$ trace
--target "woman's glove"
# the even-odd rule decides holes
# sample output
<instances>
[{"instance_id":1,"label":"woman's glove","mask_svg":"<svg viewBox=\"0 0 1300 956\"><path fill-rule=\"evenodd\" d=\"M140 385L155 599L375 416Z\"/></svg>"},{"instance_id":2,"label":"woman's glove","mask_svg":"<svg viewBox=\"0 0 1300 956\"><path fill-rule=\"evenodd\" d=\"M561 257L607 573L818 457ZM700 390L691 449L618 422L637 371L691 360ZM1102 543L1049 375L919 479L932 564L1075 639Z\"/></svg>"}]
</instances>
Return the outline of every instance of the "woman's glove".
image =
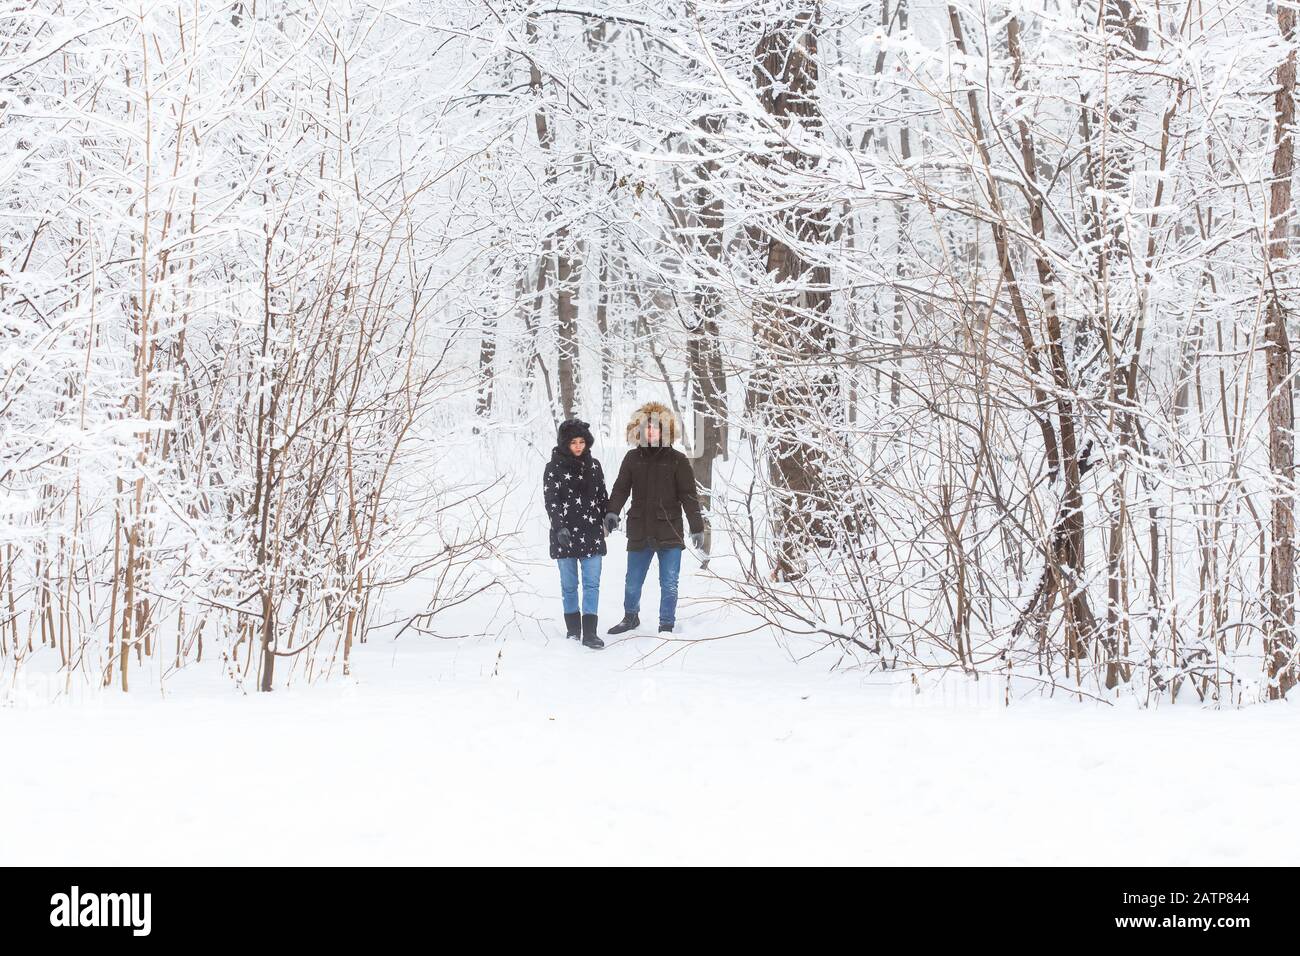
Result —
<instances>
[{"instance_id":1,"label":"woman's glove","mask_svg":"<svg viewBox=\"0 0 1300 956\"><path fill-rule=\"evenodd\" d=\"M569 528L565 527L561 527L557 533L557 541L560 546L566 548L570 546L571 540L571 533Z\"/></svg>"},{"instance_id":2,"label":"woman's glove","mask_svg":"<svg viewBox=\"0 0 1300 956\"><path fill-rule=\"evenodd\" d=\"M610 535L617 529L619 521L618 515L613 513L607 513L604 519L603 525L606 536Z\"/></svg>"}]
</instances>

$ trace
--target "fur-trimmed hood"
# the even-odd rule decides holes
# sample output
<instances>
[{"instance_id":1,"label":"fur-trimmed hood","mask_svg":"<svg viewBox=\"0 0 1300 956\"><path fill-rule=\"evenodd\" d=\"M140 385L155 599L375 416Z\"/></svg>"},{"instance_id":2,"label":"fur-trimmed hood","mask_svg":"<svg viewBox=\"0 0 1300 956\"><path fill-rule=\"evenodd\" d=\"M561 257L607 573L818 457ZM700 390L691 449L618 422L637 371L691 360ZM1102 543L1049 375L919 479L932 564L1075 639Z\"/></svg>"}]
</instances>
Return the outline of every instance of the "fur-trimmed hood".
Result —
<instances>
[{"instance_id":1,"label":"fur-trimmed hood","mask_svg":"<svg viewBox=\"0 0 1300 956\"><path fill-rule=\"evenodd\" d=\"M629 445L636 446L644 444L643 431L645 423L654 422L659 424L661 432L660 445L665 447L674 445L681 436L681 428L677 418L672 409L661 403L652 401L646 403L636 410L626 427L626 437Z\"/></svg>"}]
</instances>

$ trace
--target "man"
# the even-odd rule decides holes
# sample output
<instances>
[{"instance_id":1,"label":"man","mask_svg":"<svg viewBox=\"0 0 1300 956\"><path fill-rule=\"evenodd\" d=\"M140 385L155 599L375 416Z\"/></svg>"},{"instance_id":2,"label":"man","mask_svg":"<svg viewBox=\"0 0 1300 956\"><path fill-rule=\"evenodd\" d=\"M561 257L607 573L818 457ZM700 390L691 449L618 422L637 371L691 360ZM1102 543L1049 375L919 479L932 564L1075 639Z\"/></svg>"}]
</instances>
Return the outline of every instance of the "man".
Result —
<instances>
[{"instance_id":1,"label":"man","mask_svg":"<svg viewBox=\"0 0 1300 956\"><path fill-rule=\"evenodd\" d=\"M628 559L624 602L625 618L607 632L613 636L639 627L639 609L642 587L652 559L658 559L660 589L659 632L670 632L674 629L681 558L685 544L682 519L684 510L689 524L691 546L702 548L704 527L693 471L685 454L672 447L681 432L671 409L652 401L640 407L627 427L627 440L633 447L624 457L610 497L604 528L608 535L618 526L618 515L631 494L631 505L627 515Z\"/></svg>"}]
</instances>

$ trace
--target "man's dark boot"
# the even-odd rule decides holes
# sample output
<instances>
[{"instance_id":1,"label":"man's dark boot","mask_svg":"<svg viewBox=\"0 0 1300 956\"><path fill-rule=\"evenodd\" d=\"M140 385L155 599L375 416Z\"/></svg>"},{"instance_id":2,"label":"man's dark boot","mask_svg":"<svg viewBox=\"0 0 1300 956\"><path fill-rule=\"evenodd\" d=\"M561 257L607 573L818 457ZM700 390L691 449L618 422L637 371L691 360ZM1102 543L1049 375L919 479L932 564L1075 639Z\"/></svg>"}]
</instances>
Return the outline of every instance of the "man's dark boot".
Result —
<instances>
[{"instance_id":1,"label":"man's dark boot","mask_svg":"<svg viewBox=\"0 0 1300 956\"><path fill-rule=\"evenodd\" d=\"M674 629L674 623L668 623L660 622L658 630L661 633L669 632L670 634Z\"/></svg>"},{"instance_id":2,"label":"man's dark boot","mask_svg":"<svg viewBox=\"0 0 1300 956\"><path fill-rule=\"evenodd\" d=\"M620 634L634 629L639 626L639 615L634 613L627 613L621 622L612 627L607 633L613 635Z\"/></svg>"},{"instance_id":3,"label":"man's dark boot","mask_svg":"<svg viewBox=\"0 0 1300 956\"><path fill-rule=\"evenodd\" d=\"M594 649L600 649L605 646L603 640L597 636L597 615L593 614L581 614L582 640L583 646Z\"/></svg>"},{"instance_id":4,"label":"man's dark boot","mask_svg":"<svg viewBox=\"0 0 1300 956\"><path fill-rule=\"evenodd\" d=\"M564 615L566 627L566 638L580 639L582 635L581 628L581 622L582 616L580 612L566 613Z\"/></svg>"}]
</instances>

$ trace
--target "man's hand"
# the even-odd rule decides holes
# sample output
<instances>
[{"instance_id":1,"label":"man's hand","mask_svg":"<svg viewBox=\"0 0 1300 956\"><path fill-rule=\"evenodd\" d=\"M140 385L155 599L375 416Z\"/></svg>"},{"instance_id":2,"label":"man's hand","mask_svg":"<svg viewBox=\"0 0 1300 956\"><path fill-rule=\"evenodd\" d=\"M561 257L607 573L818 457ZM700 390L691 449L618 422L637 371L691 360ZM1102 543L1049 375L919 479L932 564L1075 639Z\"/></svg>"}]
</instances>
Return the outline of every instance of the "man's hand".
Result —
<instances>
[{"instance_id":1,"label":"man's hand","mask_svg":"<svg viewBox=\"0 0 1300 956\"><path fill-rule=\"evenodd\" d=\"M570 546L571 540L571 531L566 527L561 527L557 533L557 541L560 546L566 548Z\"/></svg>"},{"instance_id":2,"label":"man's hand","mask_svg":"<svg viewBox=\"0 0 1300 956\"><path fill-rule=\"evenodd\" d=\"M606 536L610 535L617 529L619 521L618 515L613 513L607 513L604 519L603 525Z\"/></svg>"},{"instance_id":3,"label":"man's hand","mask_svg":"<svg viewBox=\"0 0 1300 956\"><path fill-rule=\"evenodd\" d=\"M704 542L704 532L693 532L689 534L689 538L691 546L697 550L702 550Z\"/></svg>"}]
</instances>

